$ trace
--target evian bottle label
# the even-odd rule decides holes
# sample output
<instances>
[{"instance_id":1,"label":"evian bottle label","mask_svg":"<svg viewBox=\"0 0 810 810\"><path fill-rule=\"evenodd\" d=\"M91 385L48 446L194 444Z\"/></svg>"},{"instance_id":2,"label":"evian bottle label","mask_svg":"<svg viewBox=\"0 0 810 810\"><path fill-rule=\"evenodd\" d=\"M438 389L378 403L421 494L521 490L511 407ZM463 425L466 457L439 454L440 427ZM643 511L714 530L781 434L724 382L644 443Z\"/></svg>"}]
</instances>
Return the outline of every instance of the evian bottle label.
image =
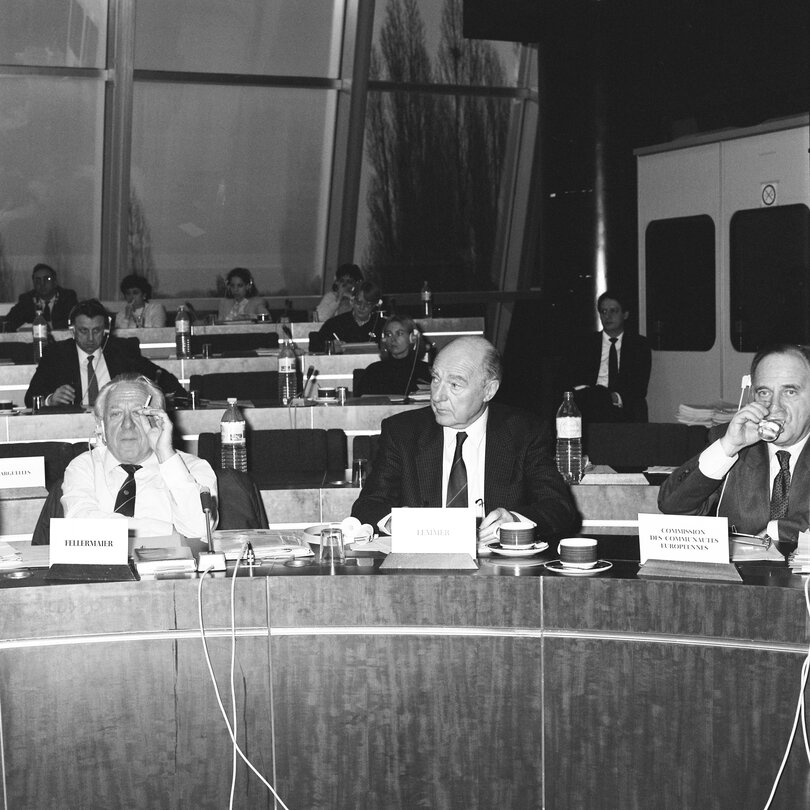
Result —
<instances>
[{"instance_id":1,"label":"evian bottle label","mask_svg":"<svg viewBox=\"0 0 810 810\"><path fill-rule=\"evenodd\" d=\"M245 422L225 422L221 424L221 441L225 444L231 444L240 443L244 440L245 428Z\"/></svg>"},{"instance_id":2,"label":"evian bottle label","mask_svg":"<svg viewBox=\"0 0 810 810\"><path fill-rule=\"evenodd\" d=\"M582 435L581 417L558 417L556 420L556 430L558 439L580 439Z\"/></svg>"}]
</instances>

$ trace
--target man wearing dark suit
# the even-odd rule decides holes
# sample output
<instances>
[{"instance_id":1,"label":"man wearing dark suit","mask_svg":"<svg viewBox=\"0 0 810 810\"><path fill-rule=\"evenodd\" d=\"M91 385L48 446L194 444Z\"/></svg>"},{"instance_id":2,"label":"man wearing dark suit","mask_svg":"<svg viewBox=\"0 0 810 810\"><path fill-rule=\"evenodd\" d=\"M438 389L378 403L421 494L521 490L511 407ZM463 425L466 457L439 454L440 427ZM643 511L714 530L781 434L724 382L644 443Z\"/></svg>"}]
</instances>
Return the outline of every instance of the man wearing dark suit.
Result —
<instances>
[{"instance_id":1,"label":"man wearing dark suit","mask_svg":"<svg viewBox=\"0 0 810 810\"><path fill-rule=\"evenodd\" d=\"M658 507L663 513L725 516L738 531L750 534L762 534L786 542L795 542L799 531L807 530L810 513L810 451L806 448L810 427L810 353L802 346L781 345L759 352L752 362L752 401L742 407L730 422L725 434L700 454L673 472L660 488ZM779 426L768 434L772 426L760 424L766 419ZM774 440L767 441L776 431L780 431Z\"/></svg>"},{"instance_id":2,"label":"man wearing dark suit","mask_svg":"<svg viewBox=\"0 0 810 810\"><path fill-rule=\"evenodd\" d=\"M20 295L18 301L11 309L5 319L7 331L14 331L24 324L32 323L38 309L42 310L45 318L53 329L65 329L68 325L68 316L77 303L76 293L72 290L58 287L56 273L50 266L40 263L35 266L32 275L34 289Z\"/></svg>"},{"instance_id":3,"label":"man wearing dark suit","mask_svg":"<svg viewBox=\"0 0 810 810\"><path fill-rule=\"evenodd\" d=\"M589 334L586 339L575 346L568 360L566 371L566 390L575 390L575 399L586 422L646 422L648 418L646 396L651 369L651 353L646 337L625 331L625 325L630 313L622 296L607 290L598 298L597 308L604 331ZM615 346L615 365L611 357Z\"/></svg>"},{"instance_id":4,"label":"man wearing dark suit","mask_svg":"<svg viewBox=\"0 0 810 810\"><path fill-rule=\"evenodd\" d=\"M450 505L451 471L460 445L466 477L465 505L472 506L480 497L488 509L479 529L479 543L495 539L497 528L522 516L537 523L540 535L559 535L578 529L580 519L570 491L558 472L551 455L550 434L532 414L505 406L489 404L500 384L501 368L498 351L482 337L462 337L447 345L436 358L431 375L431 407L393 416L383 421L378 452L369 478L351 512L362 521L375 525L395 507L439 507Z\"/></svg>"},{"instance_id":5,"label":"man wearing dark suit","mask_svg":"<svg viewBox=\"0 0 810 810\"><path fill-rule=\"evenodd\" d=\"M25 403L30 407L35 396L44 396L46 405L93 405L97 394L104 385L122 373L138 373L154 381L167 394L187 394L175 376L142 356L136 343L109 335L109 315L100 302L94 299L79 303L71 313L74 337L48 345L26 392Z\"/></svg>"}]
</instances>

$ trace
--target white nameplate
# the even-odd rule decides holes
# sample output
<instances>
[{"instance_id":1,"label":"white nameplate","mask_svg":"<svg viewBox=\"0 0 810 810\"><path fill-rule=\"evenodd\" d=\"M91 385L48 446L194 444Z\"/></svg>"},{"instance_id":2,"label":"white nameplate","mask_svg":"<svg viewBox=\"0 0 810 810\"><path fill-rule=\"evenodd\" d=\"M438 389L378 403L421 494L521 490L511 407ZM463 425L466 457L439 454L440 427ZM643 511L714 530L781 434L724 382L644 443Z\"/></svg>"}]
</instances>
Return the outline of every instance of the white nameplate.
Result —
<instances>
[{"instance_id":1,"label":"white nameplate","mask_svg":"<svg viewBox=\"0 0 810 810\"><path fill-rule=\"evenodd\" d=\"M688 561L707 563L728 563L730 558L728 528L728 521L726 517L716 517L649 514L638 514L640 560L642 564L648 559Z\"/></svg>"},{"instance_id":2,"label":"white nameplate","mask_svg":"<svg viewBox=\"0 0 810 810\"><path fill-rule=\"evenodd\" d=\"M127 565L129 544L127 520L114 518L82 519L52 518L50 525L50 563L121 565Z\"/></svg>"},{"instance_id":3,"label":"white nameplate","mask_svg":"<svg viewBox=\"0 0 810 810\"><path fill-rule=\"evenodd\" d=\"M0 459L0 489L34 487L45 487L44 456L32 456L30 457L6 458Z\"/></svg>"},{"instance_id":4,"label":"white nameplate","mask_svg":"<svg viewBox=\"0 0 810 810\"><path fill-rule=\"evenodd\" d=\"M467 553L475 560L477 551L476 532L476 508L392 508L391 531L392 536L391 545L391 553Z\"/></svg>"}]
</instances>

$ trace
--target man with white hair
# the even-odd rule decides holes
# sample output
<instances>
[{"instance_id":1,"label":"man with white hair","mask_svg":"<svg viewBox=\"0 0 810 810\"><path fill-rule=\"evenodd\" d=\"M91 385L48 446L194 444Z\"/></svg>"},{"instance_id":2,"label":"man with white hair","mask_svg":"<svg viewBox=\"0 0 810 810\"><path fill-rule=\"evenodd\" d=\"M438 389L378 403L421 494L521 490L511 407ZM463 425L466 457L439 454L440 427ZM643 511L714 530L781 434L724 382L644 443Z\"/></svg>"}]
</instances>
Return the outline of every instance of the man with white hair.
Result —
<instances>
[{"instance_id":1,"label":"man with white hair","mask_svg":"<svg viewBox=\"0 0 810 810\"><path fill-rule=\"evenodd\" d=\"M163 392L145 376L121 375L101 389L94 405L96 428L100 441L98 446L74 459L65 470L61 500L66 518L99 518L120 517L128 520L130 532L138 536L165 536L175 532L190 537L204 537L206 533L205 518L201 508L200 493L205 486L216 496L216 476L208 463L194 456L174 449L172 445L172 425L166 413Z\"/></svg>"}]
</instances>

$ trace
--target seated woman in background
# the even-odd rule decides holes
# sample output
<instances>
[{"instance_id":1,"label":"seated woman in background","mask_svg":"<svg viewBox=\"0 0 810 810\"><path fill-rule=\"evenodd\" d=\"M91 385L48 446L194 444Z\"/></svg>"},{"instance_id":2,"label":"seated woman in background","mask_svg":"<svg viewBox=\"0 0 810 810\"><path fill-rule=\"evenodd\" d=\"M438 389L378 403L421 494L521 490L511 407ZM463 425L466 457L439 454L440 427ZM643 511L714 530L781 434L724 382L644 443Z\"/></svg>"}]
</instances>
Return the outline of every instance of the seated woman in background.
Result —
<instances>
[{"instance_id":1,"label":"seated woman in background","mask_svg":"<svg viewBox=\"0 0 810 810\"><path fill-rule=\"evenodd\" d=\"M323 340L337 339L349 343L374 342L379 343L382 330L382 319L380 314L376 309L381 305L380 288L375 282L365 281L357 288L352 299L352 306L350 311L333 317L326 321L319 331L318 336Z\"/></svg>"},{"instance_id":2,"label":"seated woman in background","mask_svg":"<svg viewBox=\"0 0 810 810\"><path fill-rule=\"evenodd\" d=\"M127 302L124 311L117 314L115 320L115 327L121 329L125 328L166 327L166 313L164 308L160 303L150 301L152 290L150 283L144 277L135 275L128 275L120 282L120 289Z\"/></svg>"},{"instance_id":3,"label":"seated woman in background","mask_svg":"<svg viewBox=\"0 0 810 810\"><path fill-rule=\"evenodd\" d=\"M248 269L238 267L231 270L227 276L227 283L226 298L219 303L218 316L218 321L241 321L252 320L259 315L270 315L264 300L258 297L251 273Z\"/></svg>"},{"instance_id":4,"label":"seated woman in background","mask_svg":"<svg viewBox=\"0 0 810 810\"><path fill-rule=\"evenodd\" d=\"M351 310L352 299L356 288L363 282L363 275L358 265L346 263L339 266L332 289L326 293L316 308L317 320L323 323L336 315L342 314Z\"/></svg>"},{"instance_id":5,"label":"seated woman in background","mask_svg":"<svg viewBox=\"0 0 810 810\"><path fill-rule=\"evenodd\" d=\"M413 320L407 316L392 315L385 322L382 334L382 347L385 355L383 359L368 366L352 396L391 394L403 395L414 391L422 384L430 384L430 365L418 358L424 353L423 338Z\"/></svg>"}]
</instances>

